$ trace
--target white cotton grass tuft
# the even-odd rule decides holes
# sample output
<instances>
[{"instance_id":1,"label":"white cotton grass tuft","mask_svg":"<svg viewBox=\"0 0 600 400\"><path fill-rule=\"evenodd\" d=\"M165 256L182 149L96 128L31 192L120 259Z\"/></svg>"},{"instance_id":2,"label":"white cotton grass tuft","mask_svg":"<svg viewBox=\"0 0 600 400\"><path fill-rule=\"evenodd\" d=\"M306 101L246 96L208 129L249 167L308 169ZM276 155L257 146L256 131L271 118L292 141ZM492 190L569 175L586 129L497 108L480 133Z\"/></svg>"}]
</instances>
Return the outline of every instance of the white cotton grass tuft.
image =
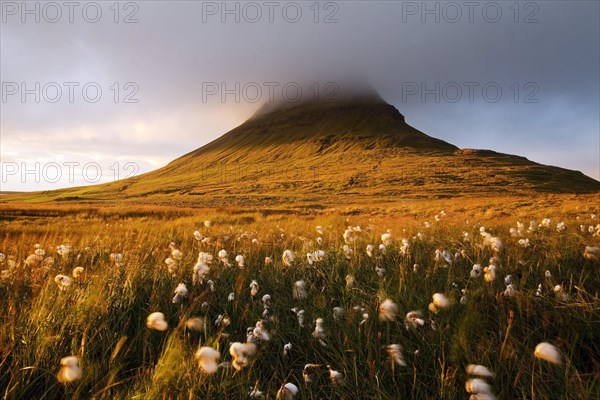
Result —
<instances>
[{"instance_id":1,"label":"white cotton grass tuft","mask_svg":"<svg viewBox=\"0 0 600 400\"><path fill-rule=\"evenodd\" d=\"M71 245L69 244L62 244L57 247L57 252L60 256L65 257L71 252Z\"/></svg>"},{"instance_id":2,"label":"white cotton grass tuft","mask_svg":"<svg viewBox=\"0 0 600 400\"><path fill-rule=\"evenodd\" d=\"M515 297L516 293L516 291L513 284L509 284L505 286L507 287L503 293L504 296L509 297Z\"/></svg>"},{"instance_id":3,"label":"white cotton grass tuft","mask_svg":"<svg viewBox=\"0 0 600 400\"><path fill-rule=\"evenodd\" d=\"M229 318L221 314L219 315L218 315L214 322L215 326L220 328L224 328L230 325L231 322Z\"/></svg>"},{"instance_id":4,"label":"white cotton grass tuft","mask_svg":"<svg viewBox=\"0 0 600 400\"><path fill-rule=\"evenodd\" d=\"M291 250L287 249L283 252L282 257L283 264L289 267L291 266L293 261L294 261L295 257L294 253Z\"/></svg>"},{"instance_id":5,"label":"white cotton grass tuft","mask_svg":"<svg viewBox=\"0 0 600 400\"><path fill-rule=\"evenodd\" d=\"M321 364L308 363L310 364L305 364L302 373L304 380L305 383L308 383L312 382L312 374L311 370L317 368L321 367Z\"/></svg>"},{"instance_id":6,"label":"white cotton grass tuft","mask_svg":"<svg viewBox=\"0 0 600 400\"><path fill-rule=\"evenodd\" d=\"M560 365L562 362L562 358L560 353L557 348L553 345L547 342L540 342L535 348L534 352L534 356L542 360L555 364Z\"/></svg>"},{"instance_id":7,"label":"white cotton grass tuft","mask_svg":"<svg viewBox=\"0 0 600 400\"><path fill-rule=\"evenodd\" d=\"M288 356L289 352L291 351L293 346L292 345L291 343L288 343L283 346L283 355L284 357Z\"/></svg>"},{"instance_id":8,"label":"white cotton grass tuft","mask_svg":"<svg viewBox=\"0 0 600 400\"><path fill-rule=\"evenodd\" d=\"M265 265L271 265L273 263L273 259L271 257L267 256L266 256L264 261Z\"/></svg>"},{"instance_id":9,"label":"white cotton grass tuft","mask_svg":"<svg viewBox=\"0 0 600 400\"><path fill-rule=\"evenodd\" d=\"M345 315L345 309L341 307L334 307L333 310L333 316L334 320L339 321L343 319Z\"/></svg>"},{"instance_id":10,"label":"white cotton grass tuft","mask_svg":"<svg viewBox=\"0 0 600 400\"><path fill-rule=\"evenodd\" d=\"M178 249L177 248L175 243L173 242L172 241L169 245L169 249L171 250L171 258L176 261L181 261L183 258L183 253Z\"/></svg>"},{"instance_id":11,"label":"white cotton grass tuft","mask_svg":"<svg viewBox=\"0 0 600 400\"><path fill-rule=\"evenodd\" d=\"M369 257L373 257L374 246L372 244L368 244L366 248L366 252Z\"/></svg>"},{"instance_id":12,"label":"white cotton grass tuft","mask_svg":"<svg viewBox=\"0 0 600 400\"><path fill-rule=\"evenodd\" d=\"M304 280L299 280L294 283L293 290L293 297L300 300L305 299L307 296L306 283Z\"/></svg>"},{"instance_id":13,"label":"white cotton grass tuft","mask_svg":"<svg viewBox=\"0 0 600 400\"><path fill-rule=\"evenodd\" d=\"M381 240L383 244L387 247L389 247L392 243L392 235L389 231L381 235Z\"/></svg>"},{"instance_id":14,"label":"white cotton grass tuft","mask_svg":"<svg viewBox=\"0 0 600 400\"><path fill-rule=\"evenodd\" d=\"M324 325L324 320L321 318L317 318L315 321L315 328L313 331L312 336L315 338L319 339L323 339L326 335L326 331Z\"/></svg>"},{"instance_id":15,"label":"white cotton grass tuft","mask_svg":"<svg viewBox=\"0 0 600 400\"><path fill-rule=\"evenodd\" d=\"M517 227L515 228L513 227L509 229L509 233L510 233L512 237L520 237L524 235L524 224L520 222L517 222Z\"/></svg>"},{"instance_id":16,"label":"white cotton grass tuft","mask_svg":"<svg viewBox=\"0 0 600 400\"><path fill-rule=\"evenodd\" d=\"M564 290L563 286L559 284L559 285L554 286L554 288L553 289L557 297L562 301L568 301L569 299L569 294Z\"/></svg>"},{"instance_id":17,"label":"white cotton grass tuft","mask_svg":"<svg viewBox=\"0 0 600 400\"><path fill-rule=\"evenodd\" d=\"M493 236L489 233L487 232L485 227L481 226L483 227L480 227L480 234L483 238L483 245L487 247L490 247L494 252L499 253L502 248L502 242L500 238L498 237Z\"/></svg>"},{"instance_id":18,"label":"white cotton grass tuft","mask_svg":"<svg viewBox=\"0 0 600 400\"><path fill-rule=\"evenodd\" d=\"M362 313L361 320L359 324L359 325L363 326L362 325L366 324L369 318L369 314L367 313Z\"/></svg>"},{"instance_id":19,"label":"white cotton grass tuft","mask_svg":"<svg viewBox=\"0 0 600 400\"><path fill-rule=\"evenodd\" d=\"M586 246L584 250L583 257L589 260L598 261L600 258L600 247L592 246Z\"/></svg>"},{"instance_id":20,"label":"white cotton grass tuft","mask_svg":"<svg viewBox=\"0 0 600 400\"><path fill-rule=\"evenodd\" d=\"M209 375L214 374L218 368L221 355L219 351L213 348L204 346L199 348L195 353L195 357L198 362L200 369L205 373Z\"/></svg>"},{"instance_id":21,"label":"white cotton grass tuft","mask_svg":"<svg viewBox=\"0 0 600 400\"><path fill-rule=\"evenodd\" d=\"M57 283L58 287L61 291L65 291L72 283L72 279L68 276L61 274L59 274L55 276L54 281Z\"/></svg>"},{"instance_id":22,"label":"white cotton grass tuft","mask_svg":"<svg viewBox=\"0 0 600 400\"><path fill-rule=\"evenodd\" d=\"M54 258L52 257L47 257L43 260L42 264L44 268L49 269L54 265Z\"/></svg>"},{"instance_id":23,"label":"white cotton grass tuft","mask_svg":"<svg viewBox=\"0 0 600 400\"><path fill-rule=\"evenodd\" d=\"M204 328L205 321L203 318L197 317L193 317L186 320L185 325L187 329L192 331L199 332L203 330Z\"/></svg>"},{"instance_id":24,"label":"white cotton grass tuft","mask_svg":"<svg viewBox=\"0 0 600 400\"><path fill-rule=\"evenodd\" d=\"M72 275L74 279L79 279L82 275L84 272L84 268L80 266L76 267L72 270Z\"/></svg>"},{"instance_id":25,"label":"white cotton grass tuft","mask_svg":"<svg viewBox=\"0 0 600 400\"><path fill-rule=\"evenodd\" d=\"M259 290L259 285L257 281L256 280L252 280L249 286L249 287L251 291L251 296L254 297L258 294Z\"/></svg>"},{"instance_id":26,"label":"white cotton grass tuft","mask_svg":"<svg viewBox=\"0 0 600 400\"><path fill-rule=\"evenodd\" d=\"M470 234L467 232L463 231L463 241L468 243L469 241L470 243Z\"/></svg>"},{"instance_id":27,"label":"white cotton grass tuft","mask_svg":"<svg viewBox=\"0 0 600 400\"><path fill-rule=\"evenodd\" d=\"M193 269L192 282L193 286L197 285L202 284L210 271L210 267L209 264L208 264L200 262L196 263Z\"/></svg>"},{"instance_id":28,"label":"white cotton grass tuft","mask_svg":"<svg viewBox=\"0 0 600 400\"><path fill-rule=\"evenodd\" d=\"M436 313L441 309L448 307L450 303L449 299L443 294L441 293L436 293L432 295L432 303L429 304L429 310L434 313Z\"/></svg>"},{"instance_id":29,"label":"white cotton grass tuft","mask_svg":"<svg viewBox=\"0 0 600 400\"><path fill-rule=\"evenodd\" d=\"M306 256L308 261L309 265L312 265L316 262L318 262L322 261L324 256L325 256L325 252L322 250L317 250L313 252L308 252Z\"/></svg>"},{"instance_id":30,"label":"white cotton grass tuft","mask_svg":"<svg viewBox=\"0 0 600 400\"><path fill-rule=\"evenodd\" d=\"M351 247L347 244L344 244L342 249L343 249L344 254L347 260L351 259L353 251Z\"/></svg>"},{"instance_id":31,"label":"white cotton grass tuft","mask_svg":"<svg viewBox=\"0 0 600 400\"><path fill-rule=\"evenodd\" d=\"M198 256L197 263L208 264L208 265L213 263L212 262L214 258L214 256L208 253L200 251Z\"/></svg>"},{"instance_id":32,"label":"white cotton grass tuft","mask_svg":"<svg viewBox=\"0 0 600 400\"><path fill-rule=\"evenodd\" d=\"M527 238L523 238L525 239L519 239L518 242L519 246L526 248L530 247L530 240Z\"/></svg>"},{"instance_id":33,"label":"white cotton grass tuft","mask_svg":"<svg viewBox=\"0 0 600 400\"><path fill-rule=\"evenodd\" d=\"M433 302L438 308L444 308L448 306L449 304L449 300L444 294L440 293L436 293L432 296Z\"/></svg>"},{"instance_id":34,"label":"white cotton grass tuft","mask_svg":"<svg viewBox=\"0 0 600 400\"><path fill-rule=\"evenodd\" d=\"M229 352L233 359L232 365L235 369L239 371L244 368L249 366L251 362L251 358L255 355L257 348L254 343L247 343L235 342L230 345Z\"/></svg>"},{"instance_id":35,"label":"white cotton grass tuft","mask_svg":"<svg viewBox=\"0 0 600 400\"><path fill-rule=\"evenodd\" d=\"M489 369L486 367L482 365L474 364L471 364L467 365L466 370L467 374L472 375L483 377L494 377L494 373Z\"/></svg>"},{"instance_id":36,"label":"white cotton grass tuft","mask_svg":"<svg viewBox=\"0 0 600 400\"><path fill-rule=\"evenodd\" d=\"M26 258L25 263L28 266L37 266L41 264L43 260L44 256L40 256L34 253L30 255Z\"/></svg>"},{"instance_id":37,"label":"white cotton grass tuft","mask_svg":"<svg viewBox=\"0 0 600 400\"><path fill-rule=\"evenodd\" d=\"M487 283L488 282L493 282L496 278L496 266L493 264L492 264L485 268L484 269L484 273L485 271L484 278Z\"/></svg>"},{"instance_id":38,"label":"white cotton grass tuft","mask_svg":"<svg viewBox=\"0 0 600 400\"><path fill-rule=\"evenodd\" d=\"M188 290L185 284L180 282L174 291L175 295L172 300L172 303L176 304L181 302L184 298L186 298L188 294Z\"/></svg>"},{"instance_id":39,"label":"white cotton grass tuft","mask_svg":"<svg viewBox=\"0 0 600 400\"><path fill-rule=\"evenodd\" d=\"M469 400L482 400L484 399L495 400L496 396L493 392L491 385L481 378L490 378L494 377L494 373L489 369L483 365L469 364L466 368L467 375L476 376L478 377L467 380L465 387L466 391L471 395Z\"/></svg>"},{"instance_id":40,"label":"white cotton grass tuft","mask_svg":"<svg viewBox=\"0 0 600 400\"><path fill-rule=\"evenodd\" d=\"M256 325L252 332L252 337L256 339L261 341L265 341L265 342L270 340L270 335L268 331L264 325L264 321L258 320L260 321L257 321Z\"/></svg>"},{"instance_id":41,"label":"white cotton grass tuft","mask_svg":"<svg viewBox=\"0 0 600 400\"><path fill-rule=\"evenodd\" d=\"M299 391L298 387L294 384L289 382L281 386L276 395L276 400L292 400L296 397L299 392Z\"/></svg>"},{"instance_id":42,"label":"white cotton grass tuft","mask_svg":"<svg viewBox=\"0 0 600 400\"><path fill-rule=\"evenodd\" d=\"M390 355L390 356L394 363L400 366L405 366L407 365L403 357L402 351L402 347L398 344L389 344L386 349Z\"/></svg>"},{"instance_id":43,"label":"white cotton grass tuft","mask_svg":"<svg viewBox=\"0 0 600 400\"><path fill-rule=\"evenodd\" d=\"M355 241L356 239L356 234L355 230L351 227L348 227L343 234L343 237L346 244L349 244Z\"/></svg>"},{"instance_id":44,"label":"white cotton grass tuft","mask_svg":"<svg viewBox=\"0 0 600 400\"><path fill-rule=\"evenodd\" d=\"M382 321L395 321L397 317L399 310L397 305L390 299L386 299L379 305L379 319Z\"/></svg>"},{"instance_id":45,"label":"white cotton grass tuft","mask_svg":"<svg viewBox=\"0 0 600 400\"><path fill-rule=\"evenodd\" d=\"M171 254L171 258L176 261L178 261L182 260L183 256L183 254L180 250L176 249L174 249Z\"/></svg>"},{"instance_id":46,"label":"white cotton grass tuft","mask_svg":"<svg viewBox=\"0 0 600 400\"><path fill-rule=\"evenodd\" d=\"M452 254L446 250L435 249L435 254L435 258L434 258L436 262L444 261L447 265L452 265L453 261Z\"/></svg>"},{"instance_id":47,"label":"white cotton grass tuft","mask_svg":"<svg viewBox=\"0 0 600 400\"><path fill-rule=\"evenodd\" d=\"M323 260L326 254L324 250L317 250L313 252L314 257L316 262L319 262Z\"/></svg>"},{"instance_id":48,"label":"white cotton grass tuft","mask_svg":"<svg viewBox=\"0 0 600 400\"><path fill-rule=\"evenodd\" d=\"M229 267L231 265L228 259L228 254L226 250L224 249L223 249L219 251L217 255L219 259L224 265Z\"/></svg>"},{"instance_id":49,"label":"white cotton grass tuft","mask_svg":"<svg viewBox=\"0 0 600 400\"><path fill-rule=\"evenodd\" d=\"M402 244L400 248L400 251L402 255L407 256L409 255L410 249L410 242L406 239L402 239Z\"/></svg>"},{"instance_id":50,"label":"white cotton grass tuft","mask_svg":"<svg viewBox=\"0 0 600 400\"><path fill-rule=\"evenodd\" d=\"M470 272L470 277L473 278L477 278L481 275L482 271L482 266L479 264L474 264L471 271Z\"/></svg>"},{"instance_id":51,"label":"white cotton grass tuft","mask_svg":"<svg viewBox=\"0 0 600 400\"><path fill-rule=\"evenodd\" d=\"M268 307L264 307L262 314L262 318L265 320L273 320L273 318L271 314L271 311L270 307L266 306Z\"/></svg>"},{"instance_id":52,"label":"white cotton grass tuft","mask_svg":"<svg viewBox=\"0 0 600 400\"><path fill-rule=\"evenodd\" d=\"M123 260L124 256L120 253L111 253L109 257L111 261L113 261L117 267L118 265L119 267L124 265Z\"/></svg>"},{"instance_id":53,"label":"white cotton grass tuft","mask_svg":"<svg viewBox=\"0 0 600 400\"><path fill-rule=\"evenodd\" d=\"M167 266L168 272L172 274L174 273L177 266L178 266L178 262L172 258L171 257L167 257L164 261Z\"/></svg>"},{"instance_id":54,"label":"white cotton grass tuft","mask_svg":"<svg viewBox=\"0 0 600 400\"><path fill-rule=\"evenodd\" d=\"M347 274L345 278L346 286L347 289L351 289L354 288L355 284L355 279L354 275L350 274Z\"/></svg>"},{"instance_id":55,"label":"white cotton grass tuft","mask_svg":"<svg viewBox=\"0 0 600 400\"><path fill-rule=\"evenodd\" d=\"M164 314L161 312L153 312L147 317L146 326L150 329L161 331L165 331L168 327L168 323L166 322Z\"/></svg>"},{"instance_id":56,"label":"white cotton grass tuft","mask_svg":"<svg viewBox=\"0 0 600 400\"><path fill-rule=\"evenodd\" d=\"M203 236L200 232L196 230L196 231L193 232L193 235L196 240L199 241L203 240L204 237Z\"/></svg>"},{"instance_id":57,"label":"white cotton grass tuft","mask_svg":"<svg viewBox=\"0 0 600 400\"><path fill-rule=\"evenodd\" d=\"M235 258L236 264L237 262L238 267L243 268L244 268L246 264L245 263L245 259L243 255L237 255Z\"/></svg>"},{"instance_id":58,"label":"white cotton grass tuft","mask_svg":"<svg viewBox=\"0 0 600 400\"><path fill-rule=\"evenodd\" d=\"M344 374L336 370L333 370L330 365L326 365L329 371L329 377L332 384L336 386L340 386L344 384Z\"/></svg>"},{"instance_id":59,"label":"white cotton grass tuft","mask_svg":"<svg viewBox=\"0 0 600 400\"><path fill-rule=\"evenodd\" d=\"M531 220L533 221L530 221L530 225L528 229L528 232L533 233L537 231L538 229L538 225L536 221L535 220Z\"/></svg>"},{"instance_id":60,"label":"white cotton grass tuft","mask_svg":"<svg viewBox=\"0 0 600 400\"><path fill-rule=\"evenodd\" d=\"M259 381L256 381L255 385L254 386L248 394L249 398L252 399L259 399L264 397L264 396L263 392L259 390L258 385L259 385Z\"/></svg>"},{"instance_id":61,"label":"white cotton grass tuft","mask_svg":"<svg viewBox=\"0 0 600 400\"><path fill-rule=\"evenodd\" d=\"M299 326L302 328L304 327L305 315L305 311L297 308L296 307L291 309L291 311L295 313L298 321Z\"/></svg>"},{"instance_id":62,"label":"white cotton grass tuft","mask_svg":"<svg viewBox=\"0 0 600 400\"><path fill-rule=\"evenodd\" d=\"M268 294L266 294L262 296L261 300L263 304L263 307L267 308L268 307L271 305L271 296Z\"/></svg>"},{"instance_id":63,"label":"white cotton grass tuft","mask_svg":"<svg viewBox=\"0 0 600 400\"><path fill-rule=\"evenodd\" d=\"M406 315L405 319L407 328L408 327L417 328L424 325L425 321L423 320L422 315L419 311L411 311L406 314Z\"/></svg>"},{"instance_id":64,"label":"white cotton grass tuft","mask_svg":"<svg viewBox=\"0 0 600 400\"><path fill-rule=\"evenodd\" d=\"M536 297L542 297L543 295L543 293L542 284L539 284L536 290L536 294L535 292Z\"/></svg>"},{"instance_id":65,"label":"white cotton grass tuft","mask_svg":"<svg viewBox=\"0 0 600 400\"><path fill-rule=\"evenodd\" d=\"M468 379L465 385L465 388L468 393L478 396L487 396L484 398L493 399L497 398L493 393L491 385L482 379L478 378Z\"/></svg>"},{"instance_id":66,"label":"white cotton grass tuft","mask_svg":"<svg viewBox=\"0 0 600 400\"><path fill-rule=\"evenodd\" d=\"M77 380L81 378L82 374L82 370L79 364L79 358L75 356L70 356L60 359L61 368L57 374L57 380L62 383L69 383Z\"/></svg>"}]
</instances>

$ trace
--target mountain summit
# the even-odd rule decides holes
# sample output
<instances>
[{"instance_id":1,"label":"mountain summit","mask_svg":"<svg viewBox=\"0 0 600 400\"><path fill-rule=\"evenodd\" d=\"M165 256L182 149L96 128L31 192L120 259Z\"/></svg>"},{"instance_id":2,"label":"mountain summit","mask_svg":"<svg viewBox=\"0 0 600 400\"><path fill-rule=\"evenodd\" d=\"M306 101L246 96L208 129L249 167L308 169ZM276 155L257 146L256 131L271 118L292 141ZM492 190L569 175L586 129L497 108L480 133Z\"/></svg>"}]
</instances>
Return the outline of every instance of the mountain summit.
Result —
<instances>
[{"instance_id":1,"label":"mountain summit","mask_svg":"<svg viewBox=\"0 0 600 400\"><path fill-rule=\"evenodd\" d=\"M318 145L317 154L339 142L357 141L368 147L401 147L445 151L455 151L456 147L443 141L430 137L406 124L403 115L393 106L379 98L369 97L354 97L336 101L311 101L298 104L284 104L268 110L264 107L248 120L211 143L189 154L199 156L218 149L244 148L249 149L264 148L269 146L293 143L297 145L308 143Z\"/></svg>"},{"instance_id":2,"label":"mountain summit","mask_svg":"<svg viewBox=\"0 0 600 400\"><path fill-rule=\"evenodd\" d=\"M537 193L600 193L600 182L586 176L580 172L535 163L522 157L498 153L488 150L461 149L444 141L431 137L407 124L399 111L375 94L349 96L334 102L320 101L305 101L298 104L266 105L245 122L212 142L173 161L163 168L129 179L100 185L47 192L40 197L50 200L113 200L170 204L213 206L232 205L253 206L279 205L294 206L344 204L378 204L406 199L502 195L529 195Z\"/></svg>"}]
</instances>

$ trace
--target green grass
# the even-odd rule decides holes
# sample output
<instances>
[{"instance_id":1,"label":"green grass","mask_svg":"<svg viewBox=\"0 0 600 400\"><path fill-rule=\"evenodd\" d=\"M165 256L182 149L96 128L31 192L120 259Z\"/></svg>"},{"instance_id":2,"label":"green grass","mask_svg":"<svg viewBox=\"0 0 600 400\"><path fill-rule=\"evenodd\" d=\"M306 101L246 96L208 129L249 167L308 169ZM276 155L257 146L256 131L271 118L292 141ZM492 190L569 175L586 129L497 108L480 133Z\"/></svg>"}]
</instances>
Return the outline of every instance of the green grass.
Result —
<instances>
[{"instance_id":1,"label":"green grass","mask_svg":"<svg viewBox=\"0 0 600 400\"><path fill-rule=\"evenodd\" d=\"M173 399L177 398L244 399L258 380L258 388L271 399L283 383L292 382L300 388L298 399L394 399L398 398L465 399L466 364L485 364L496 373L489 381L500 399L594 399L600 397L600 276L599 263L582 258L585 246L599 246L600 237L579 231L579 224L598 224L590 218L591 202L557 212L565 202L558 202L547 216L541 207L527 219L522 210L511 213L506 207L490 213L489 205L470 215L457 209L436 223L431 213L417 204L410 215L368 215L252 213L241 210L144 209L138 210L75 207L3 208L6 219L1 222L0 250L17 263L11 267L5 260L0 285L0 393L7 399ZM266 321L272 340L260 344L253 365L239 372L224 367L211 377L201 373L193 355L200 344L218 348L223 362L231 361L229 343L246 340L246 330L262 318L261 296L268 293L272 298L272 319ZM545 216L552 218L552 228L527 235L532 245L522 249L507 231L518 221L540 220ZM192 286L192 269L200 249L215 256L209 276L215 283L215 293L205 284ZM70 355L81 357L82 379L63 385L56 380L60 359ZM533 358L533 350L540 341L552 342L561 352L564 364L557 366ZM497 279L491 284L468 276L474 262L486 266L495 254L499 259ZM398 304L401 314L396 322L380 322L377 303L388 297ZM362 225L349 260L342 254L342 234L347 225ZM381 234L391 228L395 238L387 253L368 257L364 250L367 244L379 245ZM53 265L27 266L24 261L38 242L54 260ZM85 267L85 273L65 291L60 291L53 279L57 273L69 275L75 266ZM499 254L482 245L479 222L502 239L504 245ZM148 314L163 311L170 327L164 332L149 330L145 325ZM236 254L245 255L247 268L225 267L215 257L221 248L227 249L231 263ZM185 255L172 275L164 263L172 240ZM422 310L427 324L418 330L405 329L404 316L410 310ZM445 293L453 303L435 315L427 310L433 293ZM393 342L402 345L407 367L393 365L385 347ZM434 260L436 248L466 254L450 266ZM304 301L292 298L292 284L300 278L307 282L308 296ZM173 290L182 281L191 291L183 304L172 304ZM306 363L322 364L311 384L304 384L301 371ZM325 348L311 334L317 317L325 319ZM197 316L207 321L201 333L185 330L185 320ZM344 387L330 384L326 364L346 375ZM304 255L318 248L326 251L325 259L310 268ZM511 274L518 294L510 299L502 295L505 275ZM291 267L284 266L280 256L286 248L295 251L296 259ZM74 250L64 259L53 250L62 243L70 243ZM305 328L300 328L292 309L298 306L306 311ZM209 244L196 242L191 232L197 229L214 240ZM552 287L561 283L570 296L565 302L557 297ZM213 324L218 315L226 315L232 323L221 329ZM125 265L117 266L108 257L115 252L123 253ZM347 309L343 321L332 318L333 306ZM252 299L248 286L254 278L260 285L260 293ZM402 255L399 248L404 237L412 242L409 255ZM317 245L315 225L324 225L323 245ZM370 319L360 326L361 313L352 310L356 305L364 308ZM568 224L567 232L557 233L553 227L562 219ZM353 289L345 286L348 273L356 277ZM283 357L283 344L293 343L290 355ZM465 305L458 302L465 287L469 298ZM387 269L383 279L374 272L377 266ZM273 256L274 265L264 265L265 256ZM463 231L470 233L471 242L462 241ZM201 226L206 219L214 221L211 228ZM534 295L540 282L544 296ZM432 221L431 229L423 227L424 221ZM425 238L412 241L419 231ZM236 300L226 301L232 291ZM553 278L544 277L548 269Z\"/></svg>"}]
</instances>

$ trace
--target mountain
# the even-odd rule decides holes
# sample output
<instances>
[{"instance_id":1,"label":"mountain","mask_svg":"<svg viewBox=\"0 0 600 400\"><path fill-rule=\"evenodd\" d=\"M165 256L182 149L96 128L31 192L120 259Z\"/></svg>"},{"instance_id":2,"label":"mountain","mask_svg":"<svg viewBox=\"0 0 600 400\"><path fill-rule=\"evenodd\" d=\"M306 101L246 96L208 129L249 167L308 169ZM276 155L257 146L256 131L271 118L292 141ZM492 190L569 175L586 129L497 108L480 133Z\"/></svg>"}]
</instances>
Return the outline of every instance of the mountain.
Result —
<instances>
[{"instance_id":1,"label":"mountain","mask_svg":"<svg viewBox=\"0 0 600 400\"><path fill-rule=\"evenodd\" d=\"M528 195L546 193L600 193L600 182L586 176L580 172L539 164L518 156L503 154L488 150L461 149L444 141L431 137L408 125L400 112L376 94L347 98L335 102L309 101L294 105L265 106L245 122L212 142L173 161L166 166L155 171L121 181L86 187L45 192L37 196L35 200L115 201L204 206L240 205L245 206L267 206L282 205L295 207L343 204L379 204L408 199L506 195Z\"/></svg>"}]
</instances>

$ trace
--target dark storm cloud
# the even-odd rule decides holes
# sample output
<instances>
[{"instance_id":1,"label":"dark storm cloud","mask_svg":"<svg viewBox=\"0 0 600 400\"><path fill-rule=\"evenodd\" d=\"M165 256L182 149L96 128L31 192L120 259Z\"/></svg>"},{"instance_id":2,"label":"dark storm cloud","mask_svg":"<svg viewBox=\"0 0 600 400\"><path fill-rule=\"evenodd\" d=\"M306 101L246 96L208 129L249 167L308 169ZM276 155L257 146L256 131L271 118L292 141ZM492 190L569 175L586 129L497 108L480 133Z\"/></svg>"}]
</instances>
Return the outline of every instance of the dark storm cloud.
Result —
<instances>
[{"instance_id":1,"label":"dark storm cloud","mask_svg":"<svg viewBox=\"0 0 600 400\"><path fill-rule=\"evenodd\" d=\"M71 24L64 6L62 19L55 23L46 22L55 14L43 15L44 3L29 2L30 9L39 3L40 23L12 6L24 3L2 1L1 74L4 96L7 83L46 84L53 81L63 88L61 101L35 103L31 94L21 103L19 92L2 102L2 161L42 158L48 155L84 161L87 153L104 160L130 158L149 170L202 145L239 124L268 99L269 82L279 84L273 92L281 98L284 85L299 81L305 95L319 87L320 96L331 94L325 85L331 81L343 90L367 81L389 102L395 105L415 127L459 146L485 148L523 155L537 161L582 171L599 179L599 6L597 2L523 2L516 9L513 2L385 2L321 2L316 9L313 2L122 2L116 24L112 2L99 3L103 15L97 23L88 22L81 11L90 2L77 3ZM226 95L223 103L221 89L234 89L237 84L261 88L263 94L256 100L251 92ZM103 91L96 104L82 97L81 87L92 82ZM70 104L64 82L78 82ZM207 88L220 88L216 94L207 95ZM139 22L123 23L127 16ZM113 98L118 88L118 102Z\"/></svg>"}]
</instances>

